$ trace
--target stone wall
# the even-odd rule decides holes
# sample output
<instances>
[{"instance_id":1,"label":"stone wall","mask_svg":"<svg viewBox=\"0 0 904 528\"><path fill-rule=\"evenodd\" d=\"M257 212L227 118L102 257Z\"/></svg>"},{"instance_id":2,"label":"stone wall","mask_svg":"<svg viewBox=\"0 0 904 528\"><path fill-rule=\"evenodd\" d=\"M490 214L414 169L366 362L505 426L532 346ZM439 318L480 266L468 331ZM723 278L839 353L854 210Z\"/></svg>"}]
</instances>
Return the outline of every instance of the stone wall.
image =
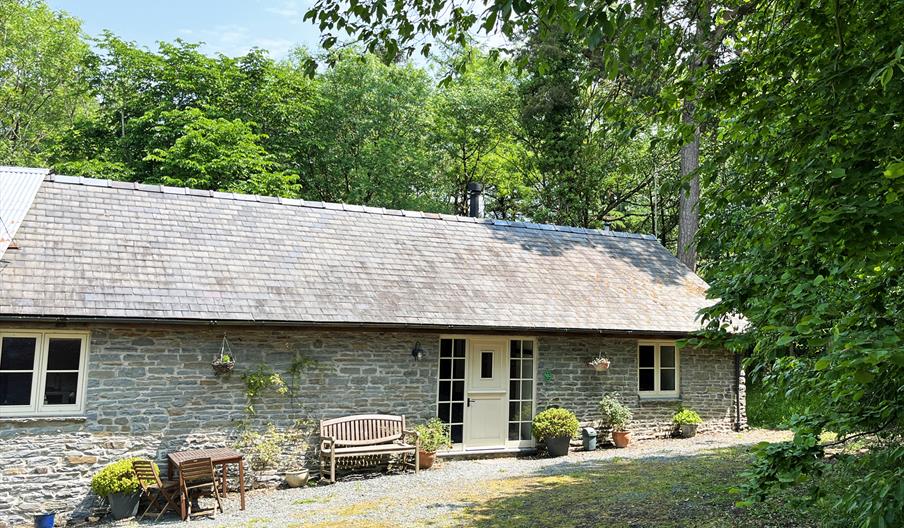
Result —
<instances>
[{"instance_id":1,"label":"stone wall","mask_svg":"<svg viewBox=\"0 0 904 528\"><path fill-rule=\"evenodd\" d=\"M410 422L423 422L435 413L438 333L351 331L319 331L265 327L231 327L226 330L238 365L232 374L215 377L209 363L218 355L224 329L211 326L81 326L91 331L85 417L61 419L0 419L0 526L30 525L33 513L50 510L71 513L71 519L84 518L95 500L87 490L91 475L107 463L128 456L148 456L164 464L166 453L174 450L232 445L242 422L259 431L268 423L287 428L300 419L314 423L321 418L363 413L405 414ZM539 338L538 410L556 404L575 410L584 421L593 420L597 402L605 391L616 390L629 400L636 413L635 439L664 433L676 403L641 403L636 399L635 340L572 336ZM707 421L701 430L729 429L733 415L733 364L730 354L683 351L681 385L684 405L696 409ZM254 402L255 415L248 415L243 375L262 365L278 373L297 390L295 398L268 393ZM613 360L609 372L597 373L586 364L601 351ZM298 357L314 361L293 380L287 371ZM410 351L418 341L426 356L415 362ZM306 463L313 465L314 428L307 429L311 442Z\"/></svg>"},{"instance_id":2,"label":"stone wall","mask_svg":"<svg viewBox=\"0 0 904 528\"><path fill-rule=\"evenodd\" d=\"M575 412L583 424L594 425L599 416L597 405L605 393L619 393L619 399L631 409L634 419L630 427L633 439L641 439L666 436L672 433L671 417L679 407L690 408L698 412L705 422L698 427L699 432L732 430L736 423L735 390L735 366L733 354L720 350L705 350L683 349L680 355L679 398L665 399L643 399L638 396L637 340L580 336L552 336L539 339L540 358L538 366L538 412L552 406L562 406ZM601 355L611 360L609 370L599 372L588 366L588 362ZM746 426L746 414L742 380L741 415L741 427Z\"/></svg>"}]
</instances>

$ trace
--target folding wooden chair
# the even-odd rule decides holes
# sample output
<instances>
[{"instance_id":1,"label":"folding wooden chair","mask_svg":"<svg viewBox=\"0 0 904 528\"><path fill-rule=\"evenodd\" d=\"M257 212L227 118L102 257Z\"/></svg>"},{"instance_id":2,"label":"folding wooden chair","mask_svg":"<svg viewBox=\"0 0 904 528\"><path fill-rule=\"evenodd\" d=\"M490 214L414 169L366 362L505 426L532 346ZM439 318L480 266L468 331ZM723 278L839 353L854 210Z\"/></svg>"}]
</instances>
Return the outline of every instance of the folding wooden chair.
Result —
<instances>
[{"instance_id":1,"label":"folding wooden chair","mask_svg":"<svg viewBox=\"0 0 904 528\"><path fill-rule=\"evenodd\" d=\"M211 458L199 458L182 462L179 466L179 483L183 498L182 507L183 519L188 519L193 515L200 515L209 513L214 516L217 508L208 509L192 512L192 504L191 495L193 491L198 496L204 491L211 491L221 513L224 511L222 505Z\"/></svg>"},{"instance_id":2,"label":"folding wooden chair","mask_svg":"<svg viewBox=\"0 0 904 528\"><path fill-rule=\"evenodd\" d=\"M179 499L179 483L174 481L162 480L152 462L147 460L133 460L132 468L141 488L143 496L147 497L150 503L138 519L139 521L156 506L161 509L154 521L159 520L162 515L171 508L174 513L179 514L180 510L175 501Z\"/></svg>"}]
</instances>

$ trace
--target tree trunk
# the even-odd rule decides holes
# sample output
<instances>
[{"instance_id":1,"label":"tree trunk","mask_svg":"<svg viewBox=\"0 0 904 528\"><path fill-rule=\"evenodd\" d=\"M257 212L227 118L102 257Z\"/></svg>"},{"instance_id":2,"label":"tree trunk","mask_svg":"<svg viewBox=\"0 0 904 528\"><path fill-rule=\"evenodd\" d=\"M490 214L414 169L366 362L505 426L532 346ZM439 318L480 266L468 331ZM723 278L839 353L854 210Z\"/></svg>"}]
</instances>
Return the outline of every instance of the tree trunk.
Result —
<instances>
[{"instance_id":1,"label":"tree trunk","mask_svg":"<svg viewBox=\"0 0 904 528\"><path fill-rule=\"evenodd\" d=\"M682 181L687 182L687 188L682 187L679 198L679 223L678 246L678 259L693 271L696 267L696 246L695 239L699 224L699 211L700 191L699 176L697 172L699 165L700 129L698 125L694 131L694 136L692 141L681 148L680 155L680 170ZM685 123L693 125L693 104L685 104L683 119Z\"/></svg>"}]
</instances>

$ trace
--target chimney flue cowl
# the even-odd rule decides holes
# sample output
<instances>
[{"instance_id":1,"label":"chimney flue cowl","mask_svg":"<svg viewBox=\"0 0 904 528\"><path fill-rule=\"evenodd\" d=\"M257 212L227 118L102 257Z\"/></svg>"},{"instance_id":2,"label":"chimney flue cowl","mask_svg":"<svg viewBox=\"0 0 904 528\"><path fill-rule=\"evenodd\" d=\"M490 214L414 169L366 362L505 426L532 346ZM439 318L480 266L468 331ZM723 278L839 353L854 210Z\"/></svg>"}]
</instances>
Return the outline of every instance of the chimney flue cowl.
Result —
<instances>
[{"instance_id":1,"label":"chimney flue cowl","mask_svg":"<svg viewBox=\"0 0 904 528\"><path fill-rule=\"evenodd\" d=\"M467 184L467 189L469 200L469 207L468 216L478 218L484 216L484 208L482 192L483 190L483 184L475 182L471 182Z\"/></svg>"}]
</instances>

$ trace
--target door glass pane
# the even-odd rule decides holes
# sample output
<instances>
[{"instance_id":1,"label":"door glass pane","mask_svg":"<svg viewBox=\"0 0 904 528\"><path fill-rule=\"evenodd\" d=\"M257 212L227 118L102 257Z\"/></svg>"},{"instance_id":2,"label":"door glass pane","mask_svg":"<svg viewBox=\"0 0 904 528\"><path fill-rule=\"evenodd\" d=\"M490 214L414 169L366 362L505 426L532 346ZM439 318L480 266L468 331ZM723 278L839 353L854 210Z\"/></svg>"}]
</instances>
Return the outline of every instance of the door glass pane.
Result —
<instances>
[{"instance_id":1,"label":"door glass pane","mask_svg":"<svg viewBox=\"0 0 904 528\"><path fill-rule=\"evenodd\" d=\"M442 339L440 349L440 357L452 357L452 349L453 347L451 339Z\"/></svg>"},{"instance_id":2,"label":"door glass pane","mask_svg":"<svg viewBox=\"0 0 904 528\"><path fill-rule=\"evenodd\" d=\"M510 379L518 379L520 376L520 363L522 362L516 359L512 359L510 362L510 371L509 375Z\"/></svg>"},{"instance_id":3,"label":"door glass pane","mask_svg":"<svg viewBox=\"0 0 904 528\"><path fill-rule=\"evenodd\" d=\"M0 348L0 370L32 370L34 367L34 362L37 340L37 338L31 337L6 337L2 339L2 348Z\"/></svg>"},{"instance_id":4,"label":"door glass pane","mask_svg":"<svg viewBox=\"0 0 904 528\"><path fill-rule=\"evenodd\" d=\"M463 429L462 425L452 425L450 429L452 439L453 443L461 443L463 438Z\"/></svg>"},{"instance_id":5,"label":"door glass pane","mask_svg":"<svg viewBox=\"0 0 904 528\"><path fill-rule=\"evenodd\" d=\"M533 379L533 360L527 360L522 361L522 368L521 379Z\"/></svg>"},{"instance_id":6,"label":"door glass pane","mask_svg":"<svg viewBox=\"0 0 904 528\"><path fill-rule=\"evenodd\" d=\"M455 358L453 361L453 378L458 379L464 379L465 375L465 358Z\"/></svg>"},{"instance_id":7,"label":"door glass pane","mask_svg":"<svg viewBox=\"0 0 904 528\"><path fill-rule=\"evenodd\" d=\"M655 391L654 382L654 369L639 369L639 391Z\"/></svg>"},{"instance_id":8,"label":"door glass pane","mask_svg":"<svg viewBox=\"0 0 904 528\"><path fill-rule=\"evenodd\" d=\"M532 421L533 418L532 413L532 401L522 401L521 406L520 419L523 421L527 420L528 421Z\"/></svg>"},{"instance_id":9,"label":"door glass pane","mask_svg":"<svg viewBox=\"0 0 904 528\"><path fill-rule=\"evenodd\" d=\"M531 440L532 436L531 428L532 424L531 422L521 422L521 440Z\"/></svg>"},{"instance_id":10,"label":"door glass pane","mask_svg":"<svg viewBox=\"0 0 904 528\"><path fill-rule=\"evenodd\" d=\"M454 356L457 358L465 358L465 349L466 341L463 339L454 339Z\"/></svg>"},{"instance_id":11,"label":"door glass pane","mask_svg":"<svg viewBox=\"0 0 904 528\"><path fill-rule=\"evenodd\" d=\"M463 421L464 403L460 402L456 403L451 403L451 423L462 423Z\"/></svg>"},{"instance_id":12,"label":"door glass pane","mask_svg":"<svg viewBox=\"0 0 904 528\"><path fill-rule=\"evenodd\" d=\"M515 422L520 421L520 402L509 402L509 421Z\"/></svg>"},{"instance_id":13,"label":"door glass pane","mask_svg":"<svg viewBox=\"0 0 904 528\"><path fill-rule=\"evenodd\" d=\"M654 359L655 347L651 345L643 345L639 347L639 367L654 367Z\"/></svg>"},{"instance_id":14,"label":"door glass pane","mask_svg":"<svg viewBox=\"0 0 904 528\"><path fill-rule=\"evenodd\" d=\"M675 346L660 346L660 367L675 367Z\"/></svg>"},{"instance_id":15,"label":"door glass pane","mask_svg":"<svg viewBox=\"0 0 904 528\"><path fill-rule=\"evenodd\" d=\"M533 357L533 341L529 340L521 341L522 345L522 353L525 358L529 357Z\"/></svg>"},{"instance_id":16,"label":"door glass pane","mask_svg":"<svg viewBox=\"0 0 904 528\"><path fill-rule=\"evenodd\" d=\"M524 400L531 400L533 392L532 387L532 380L526 380L521 382L521 398Z\"/></svg>"},{"instance_id":17,"label":"door glass pane","mask_svg":"<svg viewBox=\"0 0 904 528\"><path fill-rule=\"evenodd\" d=\"M45 384L44 403L52 405L74 405L76 402L76 395L78 383L78 373L51 373L47 373Z\"/></svg>"},{"instance_id":18,"label":"door glass pane","mask_svg":"<svg viewBox=\"0 0 904 528\"><path fill-rule=\"evenodd\" d=\"M31 397L33 373L6 373L0 372L0 406L9 405L29 405Z\"/></svg>"},{"instance_id":19,"label":"door glass pane","mask_svg":"<svg viewBox=\"0 0 904 528\"><path fill-rule=\"evenodd\" d=\"M480 377L483 379L488 379L493 378L493 360L494 352L481 352L481 370Z\"/></svg>"},{"instance_id":20,"label":"door glass pane","mask_svg":"<svg viewBox=\"0 0 904 528\"><path fill-rule=\"evenodd\" d=\"M518 441L519 439L520 423L510 423L508 433L508 440L514 441Z\"/></svg>"},{"instance_id":21,"label":"door glass pane","mask_svg":"<svg viewBox=\"0 0 904 528\"><path fill-rule=\"evenodd\" d=\"M464 401L464 381L452 381L452 401Z\"/></svg>"},{"instance_id":22,"label":"door glass pane","mask_svg":"<svg viewBox=\"0 0 904 528\"><path fill-rule=\"evenodd\" d=\"M514 380L516 381L510 381L509 386L510 384L510 391L509 396L510 400L516 400L520 399L521 395L521 391L520 390L521 386L520 381Z\"/></svg>"},{"instance_id":23,"label":"door glass pane","mask_svg":"<svg viewBox=\"0 0 904 528\"><path fill-rule=\"evenodd\" d=\"M439 383L439 388L438 401L451 401L451 381L441 380Z\"/></svg>"},{"instance_id":24,"label":"door glass pane","mask_svg":"<svg viewBox=\"0 0 904 528\"><path fill-rule=\"evenodd\" d=\"M521 342L518 340L512 340L510 343L510 358L521 358Z\"/></svg>"},{"instance_id":25,"label":"door glass pane","mask_svg":"<svg viewBox=\"0 0 904 528\"><path fill-rule=\"evenodd\" d=\"M446 423L450 423L450 403L439 403L438 408L438 418Z\"/></svg>"},{"instance_id":26,"label":"door glass pane","mask_svg":"<svg viewBox=\"0 0 904 528\"><path fill-rule=\"evenodd\" d=\"M452 372L452 359L440 359L440 372L439 377L442 379L447 379L451 378Z\"/></svg>"},{"instance_id":27,"label":"door glass pane","mask_svg":"<svg viewBox=\"0 0 904 528\"><path fill-rule=\"evenodd\" d=\"M660 390L665 391L671 391L675 390L675 369L662 369L660 372Z\"/></svg>"}]
</instances>

